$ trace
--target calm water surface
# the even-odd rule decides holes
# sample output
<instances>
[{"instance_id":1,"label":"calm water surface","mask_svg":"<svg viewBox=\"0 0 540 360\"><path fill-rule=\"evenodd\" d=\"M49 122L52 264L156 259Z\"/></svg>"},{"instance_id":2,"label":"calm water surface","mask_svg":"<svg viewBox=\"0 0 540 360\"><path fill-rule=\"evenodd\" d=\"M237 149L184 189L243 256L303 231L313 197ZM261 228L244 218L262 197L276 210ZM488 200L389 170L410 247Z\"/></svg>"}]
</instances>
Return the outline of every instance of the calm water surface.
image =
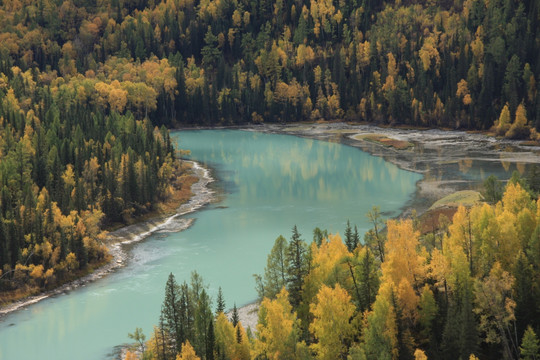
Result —
<instances>
[{"instance_id":1,"label":"calm water surface","mask_svg":"<svg viewBox=\"0 0 540 360\"><path fill-rule=\"evenodd\" d=\"M192 227L180 233L156 234L131 248L129 265L107 277L67 294L48 299L5 317L0 323L0 360L55 359L108 359L117 345L130 341L126 334L141 326L147 335L157 322L167 276L172 271L179 282L189 279L191 271L196 270L202 275L214 298L219 285L224 290L227 306L247 304L256 298L252 273L263 273L267 255L276 237L283 233L289 239L292 227L296 224L304 239L310 241L313 228L317 226L342 234L348 218L362 233L369 228L365 216L374 204L388 217L397 215L415 191L415 184L422 176L401 170L380 158L371 156L354 148L338 144L288 136L229 130L217 131L176 131L180 147L192 150L191 158L212 168L224 195L224 200L189 216L197 219Z\"/></svg>"}]
</instances>

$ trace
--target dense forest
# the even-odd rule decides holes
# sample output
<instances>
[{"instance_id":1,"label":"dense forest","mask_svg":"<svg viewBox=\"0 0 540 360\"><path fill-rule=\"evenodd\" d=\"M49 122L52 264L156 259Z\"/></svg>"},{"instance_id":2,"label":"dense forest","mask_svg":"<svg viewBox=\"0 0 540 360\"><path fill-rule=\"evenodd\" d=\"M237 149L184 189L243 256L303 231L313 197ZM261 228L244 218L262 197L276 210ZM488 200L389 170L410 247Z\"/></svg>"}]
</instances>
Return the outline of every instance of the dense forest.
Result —
<instances>
[{"instance_id":1,"label":"dense forest","mask_svg":"<svg viewBox=\"0 0 540 360\"><path fill-rule=\"evenodd\" d=\"M27 11L32 12L33 5L7 1L2 3L0 14L2 25L0 36L0 293L0 304L52 287L85 273L108 260L104 228L110 224L130 222L132 218L152 212L157 202L171 198L176 182L171 180L186 168L178 161L167 129L152 122L146 113L155 108L156 99L147 93L160 94L176 84L166 77L176 71L164 60L150 59L137 65L125 58L112 58L96 67L94 77L88 67L85 76L75 72L70 76L62 71L60 77L56 69L63 66L46 47L52 44L70 46L59 29L49 27L36 18L28 18ZM136 74L121 84L130 87L129 91L121 89L118 80L121 66ZM55 7L51 16L57 19L59 10ZM75 11L87 14L82 6ZM78 38L80 33L71 34Z\"/></svg>"},{"instance_id":2,"label":"dense forest","mask_svg":"<svg viewBox=\"0 0 540 360\"><path fill-rule=\"evenodd\" d=\"M4 83L13 81L12 66L19 67L39 87L46 87L63 98L82 107L91 104L120 113L131 111L167 125L192 124L234 124L247 122L340 119L434 127L489 129L495 124L500 135L525 139L529 134L528 126L540 129L540 92L536 91L540 72L540 4L534 0L377 1L281 0L118 0L108 1L86 0L4 0L0 12L0 71L5 74Z\"/></svg>"},{"instance_id":3,"label":"dense forest","mask_svg":"<svg viewBox=\"0 0 540 360\"><path fill-rule=\"evenodd\" d=\"M201 277L194 272L190 283L177 284L173 274L168 278L159 322L148 341L140 328L129 336L137 341L137 352L128 352L125 359L244 359L417 359L519 359L532 360L540 358L540 348L537 335L540 329L540 201L534 201L537 195L525 181L514 176L502 194L500 186L488 187L488 193L502 199L493 204L484 202L468 208L459 206L452 219L441 216L438 226L431 231L420 232L418 218L384 221L375 206L367 215L374 226L361 241L348 223L343 238L316 228L309 246L294 226L290 242L282 236L277 238L268 258L264 274L256 277L258 291L261 298L256 329L244 330L235 305L229 319L224 313L225 306L220 288L215 313L211 308L211 301Z\"/></svg>"},{"instance_id":4,"label":"dense forest","mask_svg":"<svg viewBox=\"0 0 540 360\"><path fill-rule=\"evenodd\" d=\"M183 125L205 125L339 119L385 124L493 130L500 136L537 139L540 128L540 93L537 88L540 75L540 5L537 0L374 1L284 0L111 0L0 0L0 291L48 288L107 261L103 226L123 222L152 210L156 202L170 196L173 173L182 171L166 128ZM412 357L417 347L430 356L468 357L470 353L517 358L521 336L538 330L538 317L538 206L518 185L509 187L500 205L460 210L445 235L420 245L412 221L389 222L387 244L403 249L405 265L389 245L344 248L338 236L322 236L316 245L307 246L296 236L291 242L299 251L285 280L294 283L284 293L265 276L258 282L263 301L260 327L254 348L242 345L245 337L240 327L225 351L267 357L314 352L323 358L332 346L353 357ZM350 319L330 333L326 327L325 310L335 307ZM285 338L276 341L264 311L278 315L283 310ZM233 329L223 316L216 324L216 344ZM177 330L176 349L186 340L190 341L202 357L200 338L188 338ZM368 294L357 287L362 276L368 276ZM171 328L170 319L164 317L162 322ZM162 342L168 339L161 325Z\"/></svg>"}]
</instances>

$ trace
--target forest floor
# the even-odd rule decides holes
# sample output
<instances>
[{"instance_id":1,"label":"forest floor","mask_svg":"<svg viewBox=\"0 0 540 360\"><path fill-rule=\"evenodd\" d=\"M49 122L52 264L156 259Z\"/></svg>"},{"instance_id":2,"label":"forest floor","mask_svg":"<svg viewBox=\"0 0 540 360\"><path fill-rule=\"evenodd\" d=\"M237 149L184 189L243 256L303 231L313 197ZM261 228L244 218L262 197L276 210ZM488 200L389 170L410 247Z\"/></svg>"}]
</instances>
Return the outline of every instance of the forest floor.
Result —
<instances>
[{"instance_id":1,"label":"forest floor","mask_svg":"<svg viewBox=\"0 0 540 360\"><path fill-rule=\"evenodd\" d=\"M177 188L170 198L166 201L156 205L157 210L141 218L136 219L133 224L119 228L108 233L107 244L111 260L88 274L51 290L13 302L4 307L0 308L0 318L9 313L52 296L62 294L99 279L117 269L125 264L127 256L124 246L141 240L156 232L178 232L190 226L192 221L181 216L193 212L214 200L213 191L208 186L213 180L209 171L194 161L183 161L190 164L191 170L186 174L182 175L185 184Z\"/></svg>"}]
</instances>

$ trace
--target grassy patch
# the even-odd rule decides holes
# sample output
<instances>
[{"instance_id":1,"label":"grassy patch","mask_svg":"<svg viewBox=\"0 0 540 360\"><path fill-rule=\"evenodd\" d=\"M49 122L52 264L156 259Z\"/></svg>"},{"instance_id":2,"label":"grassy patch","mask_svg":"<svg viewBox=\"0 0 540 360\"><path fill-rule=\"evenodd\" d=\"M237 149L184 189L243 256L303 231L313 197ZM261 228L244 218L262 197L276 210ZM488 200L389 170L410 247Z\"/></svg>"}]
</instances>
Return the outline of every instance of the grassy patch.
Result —
<instances>
[{"instance_id":1,"label":"grassy patch","mask_svg":"<svg viewBox=\"0 0 540 360\"><path fill-rule=\"evenodd\" d=\"M394 148L398 150L404 150L410 148L414 146L413 144L407 141L399 140L392 138L386 136L381 134L360 134L353 136L353 139L363 141L368 141L376 143L382 145L386 147L390 147Z\"/></svg>"},{"instance_id":2,"label":"grassy patch","mask_svg":"<svg viewBox=\"0 0 540 360\"><path fill-rule=\"evenodd\" d=\"M449 195L437 201L431 206L429 210L437 209L443 207L457 207L460 205L466 206L470 206L474 205L483 200L483 196L479 192L471 190L462 190Z\"/></svg>"}]
</instances>

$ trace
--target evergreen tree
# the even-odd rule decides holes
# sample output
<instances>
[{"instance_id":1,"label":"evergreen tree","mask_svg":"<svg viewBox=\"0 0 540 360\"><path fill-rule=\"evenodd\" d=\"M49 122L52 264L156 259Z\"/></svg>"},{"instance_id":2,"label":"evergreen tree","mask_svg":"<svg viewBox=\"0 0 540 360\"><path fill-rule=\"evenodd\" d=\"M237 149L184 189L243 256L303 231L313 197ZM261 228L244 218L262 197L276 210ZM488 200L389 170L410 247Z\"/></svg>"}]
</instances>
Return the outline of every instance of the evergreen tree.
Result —
<instances>
[{"instance_id":1,"label":"evergreen tree","mask_svg":"<svg viewBox=\"0 0 540 360\"><path fill-rule=\"evenodd\" d=\"M350 253L351 252L354 250L354 239L352 231L349 220L347 220L347 224L344 235L345 235L345 244Z\"/></svg>"},{"instance_id":2,"label":"evergreen tree","mask_svg":"<svg viewBox=\"0 0 540 360\"><path fill-rule=\"evenodd\" d=\"M220 313L225 311L225 301L223 297L222 289L220 286L218 290L216 310L216 315Z\"/></svg>"},{"instance_id":3,"label":"evergreen tree","mask_svg":"<svg viewBox=\"0 0 540 360\"><path fill-rule=\"evenodd\" d=\"M540 348L539 341L536 334L531 326L528 326L524 334L522 341L521 348L520 346L521 359L526 360L536 360L540 359Z\"/></svg>"},{"instance_id":4,"label":"evergreen tree","mask_svg":"<svg viewBox=\"0 0 540 360\"><path fill-rule=\"evenodd\" d=\"M316 227L313 231L313 241L320 247L322 243L323 240L328 238L328 234L327 230L322 230L318 227Z\"/></svg>"},{"instance_id":5,"label":"evergreen tree","mask_svg":"<svg viewBox=\"0 0 540 360\"><path fill-rule=\"evenodd\" d=\"M214 321L213 320L209 322L207 331L206 340L207 338L206 345L206 360L214 360L215 337L214 328L214 324L213 326Z\"/></svg>"},{"instance_id":6,"label":"evergreen tree","mask_svg":"<svg viewBox=\"0 0 540 360\"><path fill-rule=\"evenodd\" d=\"M172 347L178 352L180 352L183 341L186 337L184 331L182 319L182 298L181 289L172 273L170 273L165 287L165 296L161 311L161 316L163 319L163 325L162 330L167 334L167 338L171 343Z\"/></svg>"},{"instance_id":7,"label":"evergreen tree","mask_svg":"<svg viewBox=\"0 0 540 360\"><path fill-rule=\"evenodd\" d=\"M358 231L356 224L354 228L353 241L353 246L355 250L360 244L360 239Z\"/></svg>"},{"instance_id":8,"label":"evergreen tree","mask_svg":"<svg viewBox=\"0 0 540 360\"><path fill-rule=\"evenodd\" d=\"M211 309L210 299L204 288L201 291L196 307L194 317L193 346L197 354L203 357L207 353L207 349L214 346L210 344L211 339L208 338L208 330L213 320L213 315Z\"/></svg>"},{"instance_id":9,"label":"evergreen tree","mask_svg":"<svg viewBox=\"0 0 540 360\"><path fill-rule=\"evenodd\" d=\"M236 306L236 303L234 303L233 309L232 311L231 320L233 327L236 327L239 321L239 317L238 310Z\"/></svg>"},{"instance_id":10,"label":"evergreen tree","mask_svg":"<svg viewBox=\"0 0 540 360\"><path fill-rule=\"evenodd\" d=\"M301 301L302 297L302 287L304 279L309 269L308 257L308 251L306 243L302 239L295 224L292 231L292 236L287 251L286 258L288 265L287 289L289 292L290 301L293 308L297 308Z\"/></svg>"}]
</instances>

